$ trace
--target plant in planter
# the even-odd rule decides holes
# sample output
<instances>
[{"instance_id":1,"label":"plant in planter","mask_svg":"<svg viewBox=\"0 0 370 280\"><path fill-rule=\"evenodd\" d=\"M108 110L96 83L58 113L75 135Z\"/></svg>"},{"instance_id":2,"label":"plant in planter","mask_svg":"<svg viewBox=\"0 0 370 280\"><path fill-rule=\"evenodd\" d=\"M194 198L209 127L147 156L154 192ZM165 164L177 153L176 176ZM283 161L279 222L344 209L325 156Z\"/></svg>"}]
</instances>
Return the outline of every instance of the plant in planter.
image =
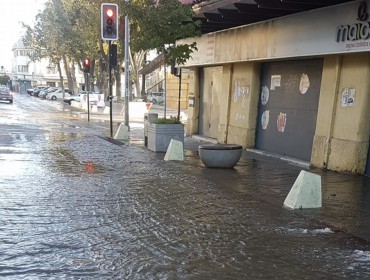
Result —
<instances>
[{"instance_id":1,"label":"plant in planter","mask_svg":"<svg viewBox=\"0 0 370 280\"><path fill-rule=\"evenodd\" d=\"M166 152L170 143L172 139L180 141L184 144L184 125L179 121L177 117L168 119L162 118L154 119L148 126L148 149L157 152Z\"/></svg>"}]
</instances>

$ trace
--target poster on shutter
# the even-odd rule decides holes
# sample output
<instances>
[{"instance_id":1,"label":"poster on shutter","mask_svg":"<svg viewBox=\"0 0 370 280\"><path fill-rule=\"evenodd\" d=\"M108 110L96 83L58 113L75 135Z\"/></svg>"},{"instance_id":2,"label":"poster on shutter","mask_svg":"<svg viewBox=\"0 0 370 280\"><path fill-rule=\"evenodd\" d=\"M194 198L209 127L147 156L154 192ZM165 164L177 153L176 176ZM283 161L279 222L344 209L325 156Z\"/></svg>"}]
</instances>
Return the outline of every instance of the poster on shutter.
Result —
<instances>
[{"instance_id":1,"label":"poster on shutter","mask_svg":"<svg viewBox=\"0 0 370 280\"><path fill-rule=\"evenodd\" d=\"M269 114L270 110L265 110L267 111L264 111L261 118L262 128L263 129L267 129L269 121Z\"/></svg>"},{"instance_id":2,"label":"poster on shutter","mask_svg":"<svg viewBox=\"0 0 370 280\"><path fill-rule=\"evenodd\" d=\"M271 78L271 83L270 90L275 90L276 87L280 87L281 85L281 75L272 75Z\"/></svg>"},{"instance_id":3,"label":"poster on shutter","mask_svg":"<svg viewBox=\"0 0 370 280\"><path fill-rule=\"evenodd\" d=\"M269 90L267 86L263 86L262 88L261 97L261 101L262 105L266 105L268 101L269 97Z\"/></svg>"},{"instance_id":4,"label":"poster on shutter","mask_svg":"<svg viewBox=\"0 0 370 280\"><path fill-rule=\"evenodd\" d=\"M354 106L354 102L355 96L354 98L355 93L355 89L353 88L345 88L342 93L341 104L342 107L352 107Z\"/></svg>"},{"instance_id":5,"label":"poster on shutter","mask_svg":"<svg viewBox=\"0 0 370 280\"><path fill-rule=\"evenodd\" d=\"M280 112L280 113L277 119L277 127L279 132L284 132L286 124L286 114L284 114Z\"/></svg>"},{"instance_id":6,"label":"poster on shutter","mask_svg":"<svg viewBox=\"0 0 370 280\"><path fill-rule=\"evenodd\" d=\"M308 90L310 86L309 78L307 74L303 73L301 77L300 83L299 85L299 89L302 94L305 94Z\"/></svg>"}]
</instances>

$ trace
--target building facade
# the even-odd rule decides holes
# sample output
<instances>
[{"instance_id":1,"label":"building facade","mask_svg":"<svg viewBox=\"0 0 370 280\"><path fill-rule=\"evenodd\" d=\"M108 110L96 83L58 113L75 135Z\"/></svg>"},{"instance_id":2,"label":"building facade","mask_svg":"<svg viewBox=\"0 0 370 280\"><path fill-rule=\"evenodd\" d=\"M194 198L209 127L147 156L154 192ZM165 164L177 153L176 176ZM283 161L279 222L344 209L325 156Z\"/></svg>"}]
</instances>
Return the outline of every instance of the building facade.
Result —
<instances>
[{"instance_id":1,"label":"building facade","mask_svg":"<svg viewBox=\"0 0 370 280\"><path fill-rule=\"evenodd\" d=\"M12 85L15 92L26 93L26 89L32 88L38 85L41 85L57 87L61 87L60 76L56 65L54 65L47 59L42 59L39 61L31 61L30 56L33 50L25 47L21 37L14 45L12 49L14 56L12 63ZM85 88L84 73L80 70L76 64L75 71L76 71L75 75L76 79L74 82L75 84L74 92L78 92ZM69 88L63 63L61 63L64 87Z\"/></svg>"},{"instance_id":2,"label":"building facade","mask_svg":"<svg viewBox=\"0 0 370 280\"><path fill-rule=\"evenodd\" d=\"M363 173L370 174L369 160L370 106L370 24L366 16L370 1L354 1L346 3L299 13L203 35L199 38L184 40L178 43L196 41L198 50L185 65L191 72L189 83L189 104L187 132L214 138L220 143L239 144L246 148L254 148L267 152L307 161L313 166L343 172Z\"/></svg>"}]
</instances>

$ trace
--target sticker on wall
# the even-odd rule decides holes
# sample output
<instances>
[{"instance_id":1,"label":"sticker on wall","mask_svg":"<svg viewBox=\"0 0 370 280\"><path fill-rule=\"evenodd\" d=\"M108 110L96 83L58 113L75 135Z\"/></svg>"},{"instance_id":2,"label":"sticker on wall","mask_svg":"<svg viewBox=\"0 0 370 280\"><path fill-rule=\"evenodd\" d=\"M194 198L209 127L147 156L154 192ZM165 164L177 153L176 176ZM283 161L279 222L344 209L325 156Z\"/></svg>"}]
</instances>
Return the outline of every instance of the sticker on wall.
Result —
<instances>
[{"instance_id":1,"label":"sticker on wall","mask_svg":"<svg viewBox=\"0 0 370 280\"><path fill-rule=\"evenodd\" d=\"M266 105L268 101L269 97L269 90L267 86L263 86L262 88L261 97L261 101L262 105Z\"/></svg>"},{"instance_id":2,"label":"sticker on wall","mask_svg":"<svg viewBox=\"0 0 370 280\"><path fill-rule=\"evenodd\" d=\"M310 86L309 78L307 74L303 73L301 77L300 83L299 85L299 89L302 94L305 94L308 90Z\"/></svg>"},{"instance_id":3,"label":"sticker on wall","mask_svg":"<svg viewBox=\"0 0 370 280\"><path fill-rule=\"evenodd\" d=\"M264 111L261 118L262 128L263 129L267 129L269 121L269 114L270 110L265 110L267 111Z\"/></svg>"},{"instance_id":4,"label":"sticker on wall","mask_svg":"<svg viewBox=\"0 0 370 280\"><path fill-rule=\"evenodd\" d=\"M280 87L281 85L281 75L272 75L271 78L271 83L270 90L275 90L276 87Z\"/></svg>"},{"instance_id":5,"label":"sticker on wall","mask_svg":"<svg viewBox=\"0 0 370 280\"><path fill-rule=\"evenodd\" d=\"M345 88L342 93L341 104L342 107L347 107L352 106L350 107L354 106L354 102L355 96L354 98L355 93L355 89L353 88Z\"/></svg>"},{"instance_id":6,"label":"sticker on wall","mask_svg":"<svg viewBox=\"0 0 370 280\"><path fill-rule=\"evenodd\" d=\"M280 113L277 119L277 127L279 132L284 132L286 124L286 114L284 114L280 112Z\"/></svg>"}]
</instances>

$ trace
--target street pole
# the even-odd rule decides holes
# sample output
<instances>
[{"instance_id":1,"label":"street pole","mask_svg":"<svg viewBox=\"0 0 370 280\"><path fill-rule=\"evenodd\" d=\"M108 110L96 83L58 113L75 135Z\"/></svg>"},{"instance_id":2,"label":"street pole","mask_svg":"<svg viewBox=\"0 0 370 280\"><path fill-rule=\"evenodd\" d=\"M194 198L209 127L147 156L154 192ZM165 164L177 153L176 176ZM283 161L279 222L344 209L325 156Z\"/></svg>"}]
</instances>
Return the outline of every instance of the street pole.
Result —
<instances>
[{"instance_id":1,"label":"street pole","mask_svg":"<svg viewBox=\"0 0 370 280\"><path fill-rule=\"evenodd\" d=\"M109 40L108 43L109 63L109 91L110 109L110 136L113 137L113 127L112 110L113 110L112 105L113 107L112 100L112 66L110 60L112 50L111 45L111 40Z\"/></svg>"},{"instance_id":2,"label":"street pole","mask_svg":"<svg viewBox=\"0 0 370 280\"><path fill-rule=\"evenodd\" d=\"M181 98L181 73L182 71L180 67L178 76L179 78L179 91L178 106L178 121L180 121L180 110L181 102L180 104Z\"/></svg>"},{"instance_id":3,"label":"street pole","mask_svg":"<svg viewBox=\"0 0 370 280\"><path fill-rule=\"evenodd\" d=\"M86 80L87 96L87 104L88 118L88 122L90 122L90 110L89 95L89 73L86 73Z\"/></svg>"},{"instance_id":4,"label":"street pole","mask_svg":"<svg viewBox=\"0 0 370 280\"><path fill-rule=\"evenodd\" d=\"M164 119L166 119L166 51L164 46L164 87L163 85L164 93Z\"/></svg>"},{"instance_id":5,"label":"street pole","mask_svg":"<svg viewBox=\"0 0 370 280\"><path fill-rule=\"evenodd\" d=\"M129 122L129 80L130 82L129 75L129 21L128 16L126 13L125 20L125 111L125 126L127 126L128 130L129 131L130 131ZM125 1L128 2L128 0Z\"/></svg>"}]
</instances>

